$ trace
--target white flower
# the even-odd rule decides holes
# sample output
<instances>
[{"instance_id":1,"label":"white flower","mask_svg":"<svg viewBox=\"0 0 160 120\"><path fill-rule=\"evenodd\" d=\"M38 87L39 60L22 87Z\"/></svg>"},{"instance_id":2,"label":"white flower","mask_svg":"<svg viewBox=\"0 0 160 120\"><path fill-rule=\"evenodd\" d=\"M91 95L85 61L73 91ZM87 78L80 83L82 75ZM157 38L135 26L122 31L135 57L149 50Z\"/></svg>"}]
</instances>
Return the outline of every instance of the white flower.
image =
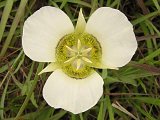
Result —
<instances>
[{"instance_id":1,"label":"white flower","mask_svg":"<svg viewBox=\"0 0 160 120\"><path fill-rule=\"evenodd\" d=\"M86 23L81 10L80 9L78 20L75 29L70 19L64 12L59 9L54 7L46 6L37 11L26 20L24 24L22 40L22 44L25 54L30 58L35 61L42 62L51 62L40 74L44 72L50 72L54 71L49 77L44 86L43 91L43 96L47 103L51 106L55 108L62 108L75 114L83 112L89 109L95 105L98 101L102 95L103 91L103 79L99 74L95 72L93 68L117 69L123 66L129 62L134 54L137 48L137 44L132 25L124 14L118 10L107 7L103 7L98 9L92 14L87 23Z\"/></svg>"}]
</instances>

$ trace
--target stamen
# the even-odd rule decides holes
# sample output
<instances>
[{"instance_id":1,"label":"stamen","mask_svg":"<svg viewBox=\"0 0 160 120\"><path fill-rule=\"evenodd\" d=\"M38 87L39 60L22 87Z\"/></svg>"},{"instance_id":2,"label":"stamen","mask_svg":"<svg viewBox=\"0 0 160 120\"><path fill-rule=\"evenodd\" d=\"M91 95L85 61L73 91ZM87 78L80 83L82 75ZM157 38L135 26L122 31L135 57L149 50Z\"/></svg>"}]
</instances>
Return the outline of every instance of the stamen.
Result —
<instances>
[{"instance_id":1,"label":"stamen","mask_svg":"<svg viewBox=\"0 0 160 120\"><path fill-rule=\"evenodd\" d=\"M76 57L71 57L71 58L65 61L64 64L68 63L73 61Z\"/></svg>"},{"instance_id":2,"label":"stamen","mask_svg":"<svg viewBox=\"0 0 160 120\"><path fill-rule=\"evenodd\" d=\"M85 54L89 53L92 49L93 48L88 48L86 49L85 49L81 51L83 55L84 54Z\"/></svg>"},{"instance_id":3,"label":"stamen","mask_svg":"<svg viewBox=\"0 0 160 120\"><path fill-rule=\"evenodd\" d=\"M82 60L89 63L92 63L92 61L91 61L87 58L86 57L82 57Z\"/></svg>"},{"instance_id":4,"label":"stamen","mask_svg":"<svg viewBox=\"0 0 160 120\"><path fill-rule=\"evenodd\" d=\"M76 50L75 50L70 47L66 45L64 46L71 52L76 52Z\"/></svg>"},{"instance_id":5,"label":"stamen","mask_svg":"<svg viewBox=\"0 0 160 120\"><path fill-rule=\"evenodd\" d=\"M77 48L79 52L81 48L81 42L78 38Z\"/></svg>"},{"instance_id":6,"label":"stamen","mask_svg":"<svg viewBox=\"0 0 160 120\"><path fill-rule=\"evenodd\" d=\"M76 70L80 70L78 69L81 67L82 61L81 59L77 59L76 64Z\"/></svg>"}]
</instances>

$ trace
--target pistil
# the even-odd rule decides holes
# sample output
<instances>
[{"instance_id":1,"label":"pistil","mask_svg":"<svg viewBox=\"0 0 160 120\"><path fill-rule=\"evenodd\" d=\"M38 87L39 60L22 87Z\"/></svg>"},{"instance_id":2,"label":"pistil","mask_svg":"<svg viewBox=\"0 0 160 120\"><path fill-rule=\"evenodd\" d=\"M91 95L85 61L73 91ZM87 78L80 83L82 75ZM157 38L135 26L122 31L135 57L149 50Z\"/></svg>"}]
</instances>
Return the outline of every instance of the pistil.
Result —
<instances>
[{"instance_id":1,"label":"pistil","mask_svg":"<svg viewBox=\"0 0 160 120\"><path fill-rule=\"evenodd\" d=\"M57 61L61 67L64 72L69 76L74 78L79 79L87 77L93 70L92 66L100 62L101 58L101 47L99 43L95 37L89 34L85 33L81 34L81 35L73 33L72 33L63 37L58 44L56 50L56 57Z\"/></svg>"},{"instance_id":2,"label":"pistil","mask_svg":"<svg viewBox=\"0 0 160 120\"><path fill-rule=\"evenodd\" d=\"M72 47L72 48L66 45L65 45L68 51L72 56L73 54L73 56L64 62L64 64L69 62L73 62L77 65L72 65L77 68L75 69L78 70L81 68L82 64L85 64L82 62L92 63L92 62L88 57L87 59L88 56L86 55L90 53L89 52L93 49L90 47L91 48L87 48L83 47L83 46L80 40L78 38L77 43L77 45ZM72 49L75 48L77 49ZM75 61L77 62L74 62Z\"/></svg>"}]
</instances>

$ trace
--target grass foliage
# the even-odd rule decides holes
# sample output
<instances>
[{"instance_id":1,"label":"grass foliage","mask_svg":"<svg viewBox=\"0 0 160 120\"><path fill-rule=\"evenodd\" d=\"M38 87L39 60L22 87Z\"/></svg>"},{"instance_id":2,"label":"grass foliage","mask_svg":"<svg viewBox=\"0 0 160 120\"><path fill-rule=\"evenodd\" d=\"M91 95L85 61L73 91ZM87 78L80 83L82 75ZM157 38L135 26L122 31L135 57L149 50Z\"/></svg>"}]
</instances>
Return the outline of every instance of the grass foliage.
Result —
<instances>
[{"instance_id":1,"label":"grass foliage","mask_svg":"<svg viewBox=\"0 0 160 120\"><path fill-rule=\"evenodd\" d=\"M3 120L160 120L160 4L160 0L0 0L0 16L1 20L0 25L0 119ZM42 96L42 89L44 84L50 73L38 76L37 73L46 65L43 63L39 63L32 61L27 57L24 54L21 43L23 24L26 18L39 8L48 5L58 7L68 14L75 25L80 7L83 8L83 12L85 16L86 20L98 7L107 6L118 9L124 13L125 13L129 20L132 22L139 46L132 60L129 64L117 71L115 70L97 70L103 78L105 83L104 88L104 94L96 106L84 113L77 115L72 114L61 109L57 110L48 106Z\"/></svg>"}]
</instances>

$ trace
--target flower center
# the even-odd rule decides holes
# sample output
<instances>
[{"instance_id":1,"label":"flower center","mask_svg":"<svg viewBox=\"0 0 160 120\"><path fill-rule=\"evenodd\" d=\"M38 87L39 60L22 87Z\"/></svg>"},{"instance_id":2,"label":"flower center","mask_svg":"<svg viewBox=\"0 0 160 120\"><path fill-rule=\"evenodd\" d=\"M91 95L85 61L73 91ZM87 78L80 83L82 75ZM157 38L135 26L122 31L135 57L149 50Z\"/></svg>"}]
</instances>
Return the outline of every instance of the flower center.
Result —
<instances>
[{"instance_id":1,"label":"flower center","mask_svg":"<svg viewBox=\"0 0 160 120\"><path fill-rule=\"evenodd\" d=\"M101 59L102 52L101 47L99 43L95 37L90 34L84 33L79 35L79 34L72 33L64 36L59 42L56 48L56 57L57 61L60 65L62 69L68 76L79 79L84 78L90 75L93 70L93 69L91 66L97 63L100 63Z\"/></svg>"}]
</instances>

